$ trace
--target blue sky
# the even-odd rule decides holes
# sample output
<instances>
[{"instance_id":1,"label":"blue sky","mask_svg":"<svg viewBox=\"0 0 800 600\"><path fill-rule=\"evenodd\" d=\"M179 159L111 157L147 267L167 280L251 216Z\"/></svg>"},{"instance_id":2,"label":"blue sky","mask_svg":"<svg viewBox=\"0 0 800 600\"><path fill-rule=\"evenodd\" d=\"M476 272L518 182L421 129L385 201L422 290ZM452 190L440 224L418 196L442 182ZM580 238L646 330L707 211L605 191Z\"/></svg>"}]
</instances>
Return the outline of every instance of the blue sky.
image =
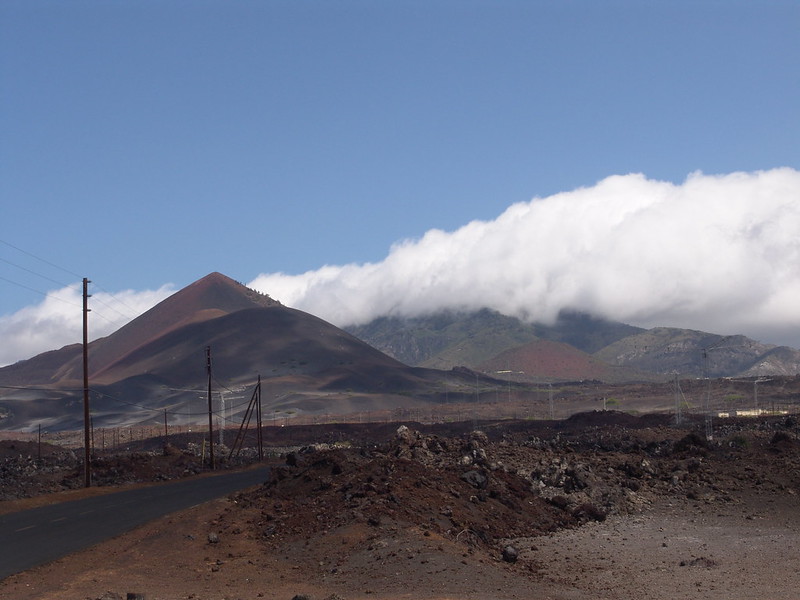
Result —
<instances>
[{"instance_id":1,"label":"blue sky","mask_svg":"<svg viewBox=\"0 0 800 600\"><path fill-rule=\"evenodd\" d=\"M186 1L4 1L0 9L0 329L18 332L32 326L46 294L88 277L103 291L125 298L132 311L215 270L247 283L272 274L300 275L326 266L381 264L403 240L420 240L431 230L454 232L476 220L492 222L514 204L594 186L609 176L642 173L649 181L681 184L694 172L716 175L800 167L800 2L679 1L537 2L422 1L418 2ZM578 209L553 226L568 228L582 217ZM782 205L800 203L791 186ZM662 313L652 312L639 320L648 323Z\"/></svg>"}]
</instances>

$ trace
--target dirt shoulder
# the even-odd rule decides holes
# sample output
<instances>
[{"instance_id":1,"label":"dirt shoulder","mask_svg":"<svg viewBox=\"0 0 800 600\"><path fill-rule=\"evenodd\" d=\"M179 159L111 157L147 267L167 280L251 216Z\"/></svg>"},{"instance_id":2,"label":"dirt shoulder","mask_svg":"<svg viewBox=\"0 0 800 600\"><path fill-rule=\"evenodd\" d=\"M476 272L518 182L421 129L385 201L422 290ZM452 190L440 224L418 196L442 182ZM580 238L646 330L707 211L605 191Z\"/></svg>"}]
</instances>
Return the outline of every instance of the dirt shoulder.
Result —
<instances>
[{"instance_id":1,"label":"dirt shoulder","mask_svg":"<svg viewBox=\"0 0 800 600\"><path fill-rule=\"evenodd\" d=\"M519 562L513 565L469 551L463 545L438 536L427 537L412 528L381 531L358 525L344 527L310 540L297 540L271 552L245 530L220 535L218 543L209 543L208 535L219 530L221 514L234 509L231 500L218 500L163 519L88 550L0 581L0 596L22 600L88 599L125 597L128 592L145 593L147 600L283 598L288 600L301 593L318 600L335 596L344 599L458 598L485 599L539 598L556 600L581 599L676 599L704 597L710 599L795 598L800 581L800 536L793 497L766 504L753 497L753 503L738 503L724 510L704 504L663 504L636 515L622 515L544 536L514 540L521 550ZM243 524L258 517L252 511L243 512Z\"/></svg>"}]
</instances>

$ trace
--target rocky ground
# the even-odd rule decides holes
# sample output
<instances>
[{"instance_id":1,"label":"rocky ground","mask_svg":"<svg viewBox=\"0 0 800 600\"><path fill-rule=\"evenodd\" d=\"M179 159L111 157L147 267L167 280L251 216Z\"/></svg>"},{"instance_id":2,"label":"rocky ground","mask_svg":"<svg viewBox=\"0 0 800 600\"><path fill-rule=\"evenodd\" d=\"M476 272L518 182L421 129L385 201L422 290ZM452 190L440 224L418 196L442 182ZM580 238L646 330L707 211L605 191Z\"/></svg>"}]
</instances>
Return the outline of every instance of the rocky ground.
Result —
<instances>
[{"instance_id":1,"label":"rocky ground","mask_svg":"<svg viewBox=\"0 0 800 600\"><path fill-rule=\"evenodd\" d=\"M635 417L610 410L578 414L561 422L505 421L427 426L398 424L309 431L309 435L326 443L306 444L284 453L269 482L218 501L176 514L96 547L0 582L0 598L113 600L138 592L150 600L181 599L317 598L499 598L795 598L800 579L800 505L800 444L794 416L716 421L713 440L707 441L700 421L675 429L667 416ZM171 450L172 473L189 473L187 454ZM12 511L25 503L0 503Z\"/></svg>"},{"instance_id":2,"label":"rocky ground","mask_svg":"<svg viewBox=\"0 0 800 600\"><path fill-rule=\"evenodd\" d=\"M77 452L57 445L15 440L1 440L0 445L0 501L32 497L67 490L75 490L83 487L85 480L81 451ZM180 450L170 445L162 446L157 450L144 451L122 454L97 455L92 461L92 485L104 487L143 482L164 481L198 474L203 471L203 464L200 456L192 451Z\"/></svg>"}]
</instances>

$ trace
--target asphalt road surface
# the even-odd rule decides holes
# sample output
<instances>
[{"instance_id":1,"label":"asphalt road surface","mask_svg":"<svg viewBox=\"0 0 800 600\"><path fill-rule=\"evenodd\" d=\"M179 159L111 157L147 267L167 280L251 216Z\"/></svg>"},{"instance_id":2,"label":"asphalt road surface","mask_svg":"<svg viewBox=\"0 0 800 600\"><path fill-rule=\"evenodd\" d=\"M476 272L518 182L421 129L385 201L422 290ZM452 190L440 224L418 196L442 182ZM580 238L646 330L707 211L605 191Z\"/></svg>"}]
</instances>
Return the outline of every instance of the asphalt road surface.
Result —
<instances>
[{"instance_id":1,"label":"asphalt road surface","mask_svg":"<svg viewBox=\"0 0 800 600\"><path fill-rule=\"evenodd\" d=\"M50 505L0 516L0 580L10 575L56 559L118 535L166 514L193 506L266 481L270 470L265 467L205 477L183 480Z\"/></svg>"}]
</instances>

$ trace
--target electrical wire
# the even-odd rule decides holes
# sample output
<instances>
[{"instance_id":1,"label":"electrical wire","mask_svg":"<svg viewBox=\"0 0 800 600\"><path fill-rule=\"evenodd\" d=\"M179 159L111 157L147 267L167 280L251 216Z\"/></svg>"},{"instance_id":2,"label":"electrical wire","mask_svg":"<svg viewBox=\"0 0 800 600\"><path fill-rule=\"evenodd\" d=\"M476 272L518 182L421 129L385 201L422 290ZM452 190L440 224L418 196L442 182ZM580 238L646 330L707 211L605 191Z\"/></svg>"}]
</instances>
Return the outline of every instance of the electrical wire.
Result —
<instances>
[{"instance_id":1,"label":"electrical wire","mask_svg":"<svg viewBox=\"0 0 800 600\"><path fill-rule=\"evenodd\" d=\"M57 300L66 304L80 308L82 308L82 306L64 299L58 296L54 296L50 293L35 289L4 277L0 276L2 280L17 286L42 295L46 297L51 297Z\"/></svg>"},{"instance_id":2,"label":"electrical wire","mask_svg":"<svg viewBox=\"0 0 800 600\"><path fill-rule=\"evenodd\" d=\"M138 310L128 305L115 296L115 295L96 283L92 282L97 288L112 298L116 302L123 307L129 310L130 314L124 314L112 306L96 298L95 300L107 306L122 316L131 319L136 318L140 313Z\"/></svg>"},{"instance_id":3,"label":"electrical wire","mask_svg":"<svg viewBox=\"0 0 800 600\"><path fill-rule=\"evenodd\" d=\"M113 293L109 292L93 281L93 285L108 295L121 306L129 310L128 314L123 313L115 307L95 296L94 301L117 313L121 317L130 320L138 316L139 312L118 299ZM1 243L41 262L73 276L83 279L83 277L74 272L3 240L0 240ZM67 284L47 276L34 270L0 257L0 261L65 288L76 289L78 284ZM36 289L1 276L0 279L17 286L42 295L46 297L50 297L73 306L78 306L76 304L47 292ZM95 310L97 316L112 324L116 322L116 319L112 319Z\"/></svg>"},{"instance_id":4,"label":"electrical wire","mask_svg":"<svg viewBox=\"0 0 800 600\"><path fill-rule=\"evenodd\" d=\"M37 272L2 258L0 258L0 262L1 261L14 267L32 274L63 287L71 287L70 285L56 280Z\"/></svg>"},{"instance_id":5,"label":"electrical wire","mask_svg":"<svg viewBox=\"0 0 800 600\"><path fill-rule=\"evenodd\" d=\"M126 319L131 320L139 314L130 315L132 314L126 314L122 312L112 305L102 300L96 296L93 296L94 301L102 305L115 312L120 316ZM119 303L126 308L130 308L123 304Z\"/></svg>"},{"instance_id":6,"label":"electrical wire","mask_svg":"<svg viewBox=\"0 0 800 600\"><path fill-rule=\"evenodd\" d=\"M37 260L43 263L60 270L73 276L81 278L82 276L75 273L67 269L49 261L38 256L30 252L16 246L4 240L0 239L0 243L12 248Z\"/></svg>"},{"instance_id":7,"label":"electrical wire","mask_svg":"<svg viewBox=\"0 0 800 600\"><path fill-rule=\"evenodd\" d=\"M149 407L139 404L123 400L121 398L90 387L90 392L100 396L125 405L135 407L145 411L163 413L165 409ZM167 413L175 416L190 416L197 413L180 412L167 410ZM230 422L234 422L232 419L222 416L218 410L212 410L211 414ZM250 403L249 402L228 406L225 410L233 410ZM34 388L11 387L10 389L36 389ZM81 391L77 389L68 391Z\"/></svg>"},{"instance_id":8,"label":"electrical wire","mask_svg":"<svg viewBox=\"0 0 800 600\"><path fill-rule=\"evenodd\" d=\"M46 298L50 298L71 306L82 309L82 305L65 299L50 292L44 292L14 281L0 275L0 280L2 280L17 286L39 294ZM117 323L117 320L108 317L102 313L95 310L93 310L94 315L102 319L111 324ZM101 301L99 301L113 310L116 310L114 308ZM128 316L117 311L122 317L129 318ZM73 288L76 284L64 286L68 288Z\"/></svg>"},{"instance_id":9,"label":"electrical wire","mask_svg":"<svg viewBox=\"0 0 800 600\"><path fill-rule=\"evenodd\" d=\"M45 391L58 393L69 392L77 392L82 391L83 388L61 388L57 389L40 387L24 386L20 386L0 385L0 389L10 389L28 391Z\"/></svg>"}]
</instances>

